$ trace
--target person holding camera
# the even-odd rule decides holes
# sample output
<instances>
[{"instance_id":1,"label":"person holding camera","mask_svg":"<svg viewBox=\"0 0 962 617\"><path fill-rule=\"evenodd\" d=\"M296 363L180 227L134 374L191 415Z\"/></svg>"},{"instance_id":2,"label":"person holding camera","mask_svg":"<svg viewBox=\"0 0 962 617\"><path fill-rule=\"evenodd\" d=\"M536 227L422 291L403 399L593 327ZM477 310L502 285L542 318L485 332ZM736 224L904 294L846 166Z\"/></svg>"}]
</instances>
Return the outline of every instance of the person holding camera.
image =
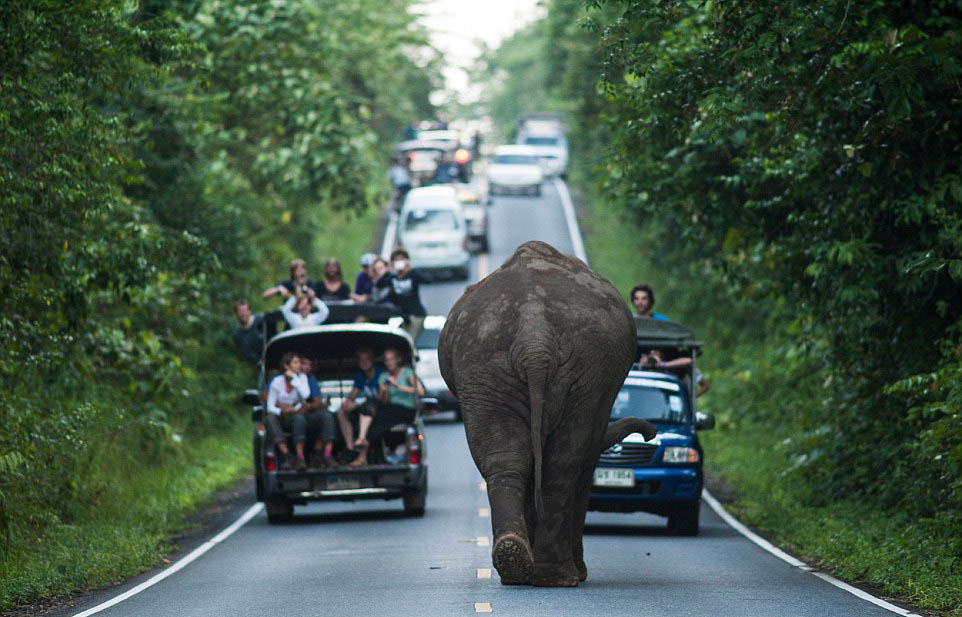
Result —
<instances>
[{"instance_id":1,"label":"person holding camera","mask_svg":"<svg viewBox=\"0 0 962 617\"><path fill-rule=\"evenodd\" d=\"M391 255L393 271L378 279L376 285L377 289L385 289L389 291L387 298L399 309L403 318L403 327L415 341L423 328L424 319L427 313L419 295L420 285L432 282L432 277L418 269L413 268L407 251L403 249L395 249Z\"/></svg>"},{"instance_id":2,"label":"person holding camera","mask_svg":"<svg viewBox=\"0 0 962 617\"><path fill-rule=\"evenodd\" d=\"M385 370L378 379L378 387L376 411L373 415L368 415L373 411L369 407L361 413L359 420L359 435L354 444L359 453L358 458L350 464L356 466L367 464L367 452L371 443L376 443L395 424L404 423L409 424L415 420L417 405L417 397L424 395L423 385L412 369L404 364L404 358L399 350L389 347L384 353Z\"/></svg>"},{"instance_id":3,"label":"person holding camera","mask_svg":"<svg viewBox=\"0 0 962 617\"><path fill-rule=\"evenodd\" d=\"M315 296L314 290L308 287L306 294L291 296L282 306L281 311L290 329L294 329L321 324L329 317L330 310L325 303Z\"/></svg>"},{"instance_id":4,"label":"person holding camera","mask_svg":"<svg viewBox=\"0 0 962 617\"><path fill-rule=\"evenodd\" d=\"M269 446L277 449L280 469L291 469L290 450L285 437L285 431L290 431L295 445L296 459L294 466L298 471L306 468L304 448L307 437L307 422L305 414L307 402L311 395L310 385L307 376L301 372L300 359L292 352L282 355L281 362L283 370L274 377L269 384L265 418Z\"/></svg>"},{"instance_id":5,"label":"person holding camera","mask_svg":"<svg viewBox=\"0 0 962 617\"><path fill-rule=\"evenodd\" d=\"M268 298L276 295L280 295L286 299L293 295L306 294L308 289L312 289L316 295L319 295L318 287L318 283L308 278L305 260L297 258L291 261L289 267L290 279L288 280L279 282L276 286L269 288L262 293L262 298Z\"/></svg>"}]
</instances>

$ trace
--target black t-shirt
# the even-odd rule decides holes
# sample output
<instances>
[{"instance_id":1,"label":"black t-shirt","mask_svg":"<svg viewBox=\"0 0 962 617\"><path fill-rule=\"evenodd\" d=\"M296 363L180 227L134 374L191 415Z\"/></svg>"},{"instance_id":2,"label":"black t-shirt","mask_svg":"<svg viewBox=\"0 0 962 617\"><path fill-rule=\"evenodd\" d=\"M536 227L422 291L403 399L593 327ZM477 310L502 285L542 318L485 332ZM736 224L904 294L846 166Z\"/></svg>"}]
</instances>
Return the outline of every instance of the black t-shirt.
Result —
<instances>
[{"instance_id":1,"label":"black t-shirt","mask_svg":"<svg viewBox=\"0 0 962 617\"><path fill-rule=\"evenodd\" d=\"M344 301L350 299L350 286L345 282L341 280L339 287L333 292L322 282L318 282L315 292L321 300L326 302L333 301Z\"/></svg>"},{"instance_id":2,"label":"black t-shirt","mask_svg":"<svg viewBox=\"0 0 962 617\"><path fill-rule=\"evenodd\" d=\"M395 273L388 273L378 280L376 286L380 288L390 288L388 299L396 305L404 316L426 316L427 312L421 301L419 294L420 284L433 282L429 275L413 268L404 278L400 277Z\"/></svg>"},{"instance_id":3,"label":"black t-shirt","mask_svg":"<svg viewBox=\"0 0 962 617\"><path fill-rule=\"evenodd\" d=\"M322 284L312 280L308 280L305 285L314 290L316 296L320 297L323 285ZM294 282L290 280L286 280L278 283L278 285L285 287L291 294L295 294L295 289Z\"/></svg>"}]
</instances>

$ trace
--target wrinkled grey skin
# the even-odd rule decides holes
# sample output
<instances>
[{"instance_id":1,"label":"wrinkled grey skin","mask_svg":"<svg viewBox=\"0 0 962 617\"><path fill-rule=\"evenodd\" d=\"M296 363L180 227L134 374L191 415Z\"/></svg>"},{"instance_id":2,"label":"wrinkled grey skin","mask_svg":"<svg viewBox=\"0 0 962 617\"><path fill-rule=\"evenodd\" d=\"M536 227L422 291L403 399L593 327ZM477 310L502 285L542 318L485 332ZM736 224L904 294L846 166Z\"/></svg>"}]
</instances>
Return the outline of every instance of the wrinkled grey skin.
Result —
<instances>
[{"instance_id":1,"label":"wrinkled grey skin","mask_svg":"<svg viewBox=\"0 0 962 617\"><path fill-rule=\"evenodd\" d=\"M495 541L491 554L503 584L532 584L542 586L575 586L588 575L583 559L582 536L593 470L602 450L635 431L651 439L656 431L650 423L631 418L608 425L611 407L633 361L635 350L635 327L630 313L614 287L579 260L563 255L542 241L523 244L503 266L477 284L469 286L449 313L438 347L441 374L460 402L470 451L487 485Z\"/></svg>"}]
</instances>

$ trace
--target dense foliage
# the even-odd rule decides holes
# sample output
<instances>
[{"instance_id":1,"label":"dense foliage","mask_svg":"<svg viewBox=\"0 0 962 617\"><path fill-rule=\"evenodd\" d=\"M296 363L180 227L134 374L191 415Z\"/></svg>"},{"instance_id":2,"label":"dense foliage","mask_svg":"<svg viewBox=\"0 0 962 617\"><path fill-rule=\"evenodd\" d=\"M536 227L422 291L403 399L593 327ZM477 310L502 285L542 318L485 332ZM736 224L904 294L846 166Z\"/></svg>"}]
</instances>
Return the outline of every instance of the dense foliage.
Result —
<instances>
[{"instance_id":1,"label":"dense foliage","mask_svg":"<svg viewBox=\"0 0 962 617\"><path fill-rule=\"evenodd\" d=\"M507 109L498 97L529 85L525 104L567 111L578 155L572 176L616 208L597 206L586 228L592 263L627 292L640 274L657 286L660 310L691 323L709 343L708 367L715 383L707 405L720 404L721 429L711 440L728 469L751 467L753 459L739 460L768 437L775 469L759 484L828 517L868 507L909 538L930 538L945 549L891 539L876 545L905 569L891 561L856 570L856 574L939 607L960 602L919 581L958 580L962 564L948 556L962 553L962 198L962 4L955 2L797 2L779 3L600 1L550 0L546 16L490 54L490 64L530 67L522 83L509 75L491 82L492 109ZM758 519L791 536L773 511L791 501L752 495ZM605 243L633 243L634 262ZM928 574L909 569L933 560L941 565ZM845 555L828 551L826 559L845 562Z\"/></svg>"},{"instance_id":2,"label":"dense foliage","mask_svg":"<svg viewBox=\"0 0 962 617\"><path fill-rule=\"evenodd\" d=\"M345 247L344 224L366 213L385 194L385 150L409 118L431 114L428 94L439 79L436 56L411 12L412 0L361 0L350 3L303 0L245 3L216 0L79 0L29 0L0 6L0 390L0 539L3 573L58 529L97 516L97 506L120 476L181 456L182 445L236 424L234 397L250 372L231 356L232 302L283 278L290 258L303 256L316 273L325 256L350 257L345 274L371 242ZM45 591L30 588L19 599ZM19 598L2 597L0 606Z\"/></svg>"}]
</instances>

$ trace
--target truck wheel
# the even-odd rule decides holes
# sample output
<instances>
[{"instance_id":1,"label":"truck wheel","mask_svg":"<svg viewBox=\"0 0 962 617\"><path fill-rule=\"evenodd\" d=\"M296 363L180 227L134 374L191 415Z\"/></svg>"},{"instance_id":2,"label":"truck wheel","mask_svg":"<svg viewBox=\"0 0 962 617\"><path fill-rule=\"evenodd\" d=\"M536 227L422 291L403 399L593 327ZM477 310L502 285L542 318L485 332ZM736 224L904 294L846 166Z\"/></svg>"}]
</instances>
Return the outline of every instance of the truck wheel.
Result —
<instances>
[{"instance_id":1,"label":"truck wheel","mask_svg":"<svg viewBox=\"0 0 962 617\"><path fill-rule=\"evenodd\" d=\"M668 526L671 531L678 535L689 536L697 536L699 533L699 521L700 501L677 511L668 517Z\"/></svg>"},{"instance_id":2,"label":"truck wheel","mask_svg":"<svg viewBox=\"0 0 962 617\"><path fill-rule=\"evenodd\" d=\"M293 513L293 505L284 497L273 496L267 499L265 505L269 524L278 524L288 522L291 520Z\"/></svg>"},{"instance_id":3,"label":"truck wheel","mask_svg":"<svg viewBox=\"0 0 962 617\"><path fill-rule=\"evenodd\" d=\"M422 483L418 487L406 490L402 496L403 501L404 511L406 515L416 517L422 517L425 512L427 489L427 472L425 471L424 477Z\"/></svg>"}]
</instances>

